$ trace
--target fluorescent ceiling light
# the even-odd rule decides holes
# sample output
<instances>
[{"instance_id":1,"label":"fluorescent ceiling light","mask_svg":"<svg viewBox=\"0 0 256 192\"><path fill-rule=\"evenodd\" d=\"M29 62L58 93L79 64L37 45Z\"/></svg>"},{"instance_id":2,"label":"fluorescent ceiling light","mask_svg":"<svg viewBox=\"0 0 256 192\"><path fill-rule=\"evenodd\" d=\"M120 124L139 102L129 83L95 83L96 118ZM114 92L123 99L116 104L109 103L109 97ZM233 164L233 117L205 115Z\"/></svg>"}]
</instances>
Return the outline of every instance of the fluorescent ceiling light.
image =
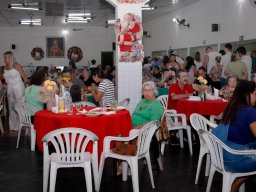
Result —
<instances>
[{"instance_id":1,"label":"fluorescent ceiling light","mask_svg":"<svg viewBox=\"0 0 256 192\"><path fill-rule=\"evenodd\" d=\"M152 10L156 9L156 7L142 7L142 10Z\"/></svg>"},{"instance_id":2,"label":"fluorescent ceiling light","mask_svg":"<svg viewBox=\"0 0 256 192\"><path fill-rule=\"evenodd\" d=\"M115 24L116 22L116 20L114 19L110 20L107 20L107 24Z\"/></svg>"},{"instance_id":3,"label":"fluorescent ceiling light","mask_svg":"<svg viewBox=\"0 0 256 192\"><path fill-rule=\"evenodd\" d=\"M65 19L65 22L70 23L88 23L88 20L71 20Z\"/></svg>"},{"instance_id":4,"label":"fluorescent ceiling light","mask_svg":"<svg viewBox=\"0 0 256 192\"><path fill-rule=\"evenodd\" d=\"M16 9L31 10L42 10L42 8L40 8L41 3L37 2L31 2L31 3L24 1L24 3L16 3L8 4L8 8Z\"/></svg>"},{"instance_id":5,"label":"fluorescent ceiling light","mask_svg":"<svg viewBox=\"0 0 256 192\"><path fill-rule=\"evenodd\" d=\"M41 10L41 9L34 7L19 7L11 6L13 7L9 7L13 9L17 9L30 10Z\"/></svg>"},{"instance_id":6,"label":"fluorescent ceiling light","mask_svg":"<svg viewBox=\"0 0 256 192\"><path fill-rule=\"evenodd\" d=\"M68 17L67 20L89 20L93 18L90 17L85 17L87 18L79 17Z\"/></svg>"},{"instance_id":7,"label":"fluorescent ceiling light","mask_svg":"<svg viewBox=\"0 0 256 192\"><path fill-rule=\"evenodd\" d=\"M90 16L93 14L89 13L72 13L68 14L68 17L79 17L80 16L81 17L86 16Z\"/></svg>"},{"instance_id":8,"label":"fluorescent ceiling light","mask_svg":"<svg viewBox=\"0 0 256 192\"><path fill-rule=\"evenodd\" d=\"M43 24L41 19L23 19L19 22L19 24L28 25L32 25L30 26L37 25L42 25Z\"/></svg>"}]
</instances>

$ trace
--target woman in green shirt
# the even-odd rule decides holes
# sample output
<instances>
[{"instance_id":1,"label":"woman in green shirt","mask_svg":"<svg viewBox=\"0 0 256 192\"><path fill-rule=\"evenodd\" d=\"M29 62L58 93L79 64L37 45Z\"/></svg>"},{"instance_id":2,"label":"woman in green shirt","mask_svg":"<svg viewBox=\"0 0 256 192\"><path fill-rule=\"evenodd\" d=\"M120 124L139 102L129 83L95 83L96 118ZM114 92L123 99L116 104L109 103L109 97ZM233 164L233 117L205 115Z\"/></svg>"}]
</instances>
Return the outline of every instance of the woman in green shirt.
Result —
<instances>
[{"instance_id":1,"label":"woman in green shirt","mask_svg":"<svg viewBox=\"0 0 256 192\"><path fill-rule=\"evenodd\" d=\"M152 121L156 120L160 120L164 110L161 104L156 98L156 97L158 94L158 92L155 83L151 81L148 81L144 83L142 87L142 93L144 97L137 105L133 113L132 114L132 120L133 128L137 129L142 127L145 124Z\"/></svg>"},{"instance_id":2,"label":"woman in green shirt","mask_svg":"<svg viewBox=\"0 0 256 192\"><path fill-rule=\"evenodd\" d=\"M38 101L40 93L40 89L42 84L45 79L45 74L42 70L38 70L33 73L31 77L30 86L26 87L25 90L25 103L26 103L33 107L37 110L41 110L44 109L44 103ZM34 114L31 114L31 120L33 124L33 122Z\"/></svg>"}]
</instances>

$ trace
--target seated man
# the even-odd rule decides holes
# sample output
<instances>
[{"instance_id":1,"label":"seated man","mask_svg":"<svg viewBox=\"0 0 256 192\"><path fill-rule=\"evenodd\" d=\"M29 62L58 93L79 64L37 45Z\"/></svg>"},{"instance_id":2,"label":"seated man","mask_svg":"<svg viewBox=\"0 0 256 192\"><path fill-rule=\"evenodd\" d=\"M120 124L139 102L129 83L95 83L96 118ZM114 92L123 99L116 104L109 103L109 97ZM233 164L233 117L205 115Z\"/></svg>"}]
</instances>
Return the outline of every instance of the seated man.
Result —
<instances>
[{"instance_id":1,"label":"seated man","mask_svg":"<svg viewBox=\"0 0 256 192\"><path fill-rule=\"evenodd\" d=\"M176 72L177 83L170 85L169 89L168 104L167 109L176 109L177 105L177 100L180 98L188 98L188 97L193 95L193 90L192 85L188 84L188 75L186 70L182 69L178 70Z\"/></svg>"}]
</instances>

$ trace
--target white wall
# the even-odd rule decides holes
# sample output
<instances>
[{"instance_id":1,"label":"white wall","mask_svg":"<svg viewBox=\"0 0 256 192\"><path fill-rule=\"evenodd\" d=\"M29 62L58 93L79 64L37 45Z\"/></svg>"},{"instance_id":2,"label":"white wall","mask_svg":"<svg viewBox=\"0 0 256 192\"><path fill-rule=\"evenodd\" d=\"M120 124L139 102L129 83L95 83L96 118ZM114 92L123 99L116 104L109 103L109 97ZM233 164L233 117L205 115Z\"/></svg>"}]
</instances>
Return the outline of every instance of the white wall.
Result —
<instances>
[{"instance_id":1,"label":"white wall","mask_svg":"<svg viewBox=\"0 0 256 192\"><path fill-rule=\"evenodd\" d=\"M83 52L83 59L79 62L77 62L77 66L83 66L88 63L91 59L96 59L97 63L101 63L101 51L112 51L112 44L115 40L114 30L113 27L106 28L102 27L87 27L83 30L79 31L73 31L72 29L68 29L69 33L68 35L62 35L62 28L58 27L48 27L44 26L40 27L34 26L35 27L21 26L17 27L0 27L0 53L1 55L6 51L10 50L12 44L16 44L16 49L12 50L15 54L17 61L24 66L26 66L33 62L33 66L44 65L51 66L49 65L62 66L68 66L67 50L73 46L77 46L81 48ZM65 58L46 58L46 37L65 37ZM34 47L40 47L45 51L45 56L42 60L38 61L34 60L31 56L31 52ZM0 60L0 65L3 66L3 60L4 59Z\"/></svg>"},{"instance_id":2,"label":"white wall","mask_svg":"<svg viewBox=\"0 0 256 192\"><path fill-rule=\"evenodd\" d=\"M202 41L206 40L206 44L218 44L224 42L238 41L240 35L244 35L244 40L256 38L256 27L254 23L256 16L256 9L251 6L249 0L202 0L183 8L171 14L160 17L144 24L143 26L145 31L149 31L151 35L151 38L147 38L143 40L145 55L151 55L151 51L163 50L167 50L170 48L175 49L199 46L204 45ZM171 22L173 17L181 19L186 19L186 23L189 22L191 27L179 26L178 24ZM220 31L216 32L211 32L211 25L214 23L220 24Z\"/></svg>"}]
</instances>

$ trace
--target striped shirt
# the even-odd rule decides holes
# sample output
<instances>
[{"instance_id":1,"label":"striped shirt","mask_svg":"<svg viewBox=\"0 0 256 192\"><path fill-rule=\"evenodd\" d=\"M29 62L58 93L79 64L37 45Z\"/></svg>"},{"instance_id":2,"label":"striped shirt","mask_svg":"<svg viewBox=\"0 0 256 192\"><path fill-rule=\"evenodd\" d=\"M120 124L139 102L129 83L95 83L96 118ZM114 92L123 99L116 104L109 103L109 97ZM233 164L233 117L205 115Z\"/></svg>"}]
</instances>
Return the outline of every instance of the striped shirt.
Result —
<instances>
[{"instance_id":1,"label":"striped shirt","mask_svg":"<svg viewBox=\"0 0 256 192\"><path fill-rule=\"evenodd\" d=\"M98 90L103 92L104 94L102 100L106 100L106 106L110 106L113 101L115 100L114 85L112 81L111 83L111 81L107 79L103 79L103 81L99 84L98 89Z\"/></svg>"}]
</instances>

